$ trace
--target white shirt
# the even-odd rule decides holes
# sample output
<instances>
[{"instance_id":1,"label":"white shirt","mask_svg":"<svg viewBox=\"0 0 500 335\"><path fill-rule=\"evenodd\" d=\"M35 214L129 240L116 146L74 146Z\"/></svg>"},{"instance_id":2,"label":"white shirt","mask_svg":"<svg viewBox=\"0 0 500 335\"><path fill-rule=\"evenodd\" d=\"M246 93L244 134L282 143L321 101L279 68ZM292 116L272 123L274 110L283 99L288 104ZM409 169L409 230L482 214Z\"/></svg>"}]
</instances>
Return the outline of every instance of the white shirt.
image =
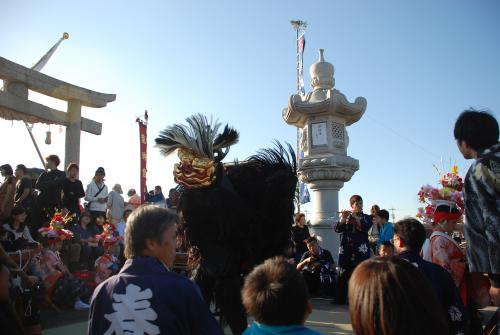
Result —
<instances>
[{"instance_id":1,"label":"white shirt","mask_svg":"<svg viewBox=\"0 0 500 335\"><path fill-rule=\"evenodd\" d=\"M108 196L108 189L106 185L102 183L101 187L105 186L96 198L95 195L99 190L99 188L94 180L92 182L88 184L86 191L85 201L91 202L89 210L94 211L106 212L107 203L106 202L102 203L98 202L97 198L104 198Z\"/></svg>"},{"instance_id":2,"label":"white shirt","mask_svg":"<svg viewBox=\"0 0 500 335\"><path fill-rule=\"evenodd\" d=\"M36 243L36 242L32 237L27 226L25 226L23 231L19 232L20 231L13 230L9 224L5 223L4 225L3 223L3 229L10 232L14 235L14 239L16 240L20 238L24 238L25 239L29 242L32 243Z\"/></svg>"}]
</instances>

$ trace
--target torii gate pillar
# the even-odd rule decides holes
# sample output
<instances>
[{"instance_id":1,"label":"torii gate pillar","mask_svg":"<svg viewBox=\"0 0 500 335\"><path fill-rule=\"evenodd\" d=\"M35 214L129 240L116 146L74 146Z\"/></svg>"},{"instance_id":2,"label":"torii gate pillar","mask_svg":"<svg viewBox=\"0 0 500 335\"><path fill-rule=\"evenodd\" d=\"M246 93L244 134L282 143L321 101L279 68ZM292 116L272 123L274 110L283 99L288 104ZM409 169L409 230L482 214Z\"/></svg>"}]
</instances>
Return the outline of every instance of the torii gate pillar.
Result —
<instances>
[{"instance_id":1,"label":"torii gate pillar","mask_svg":"<svg viewBox=\"0 0 500 335\"><path fill-rule=\"evenodd\" d=\"M70 162L74 162L79 164L80 150L81 128L81 108L82 106L80 102L76 100L68 100L67 117L66 137L65 148L65 163L67 167Z\"/></svg>"}]
</instances>

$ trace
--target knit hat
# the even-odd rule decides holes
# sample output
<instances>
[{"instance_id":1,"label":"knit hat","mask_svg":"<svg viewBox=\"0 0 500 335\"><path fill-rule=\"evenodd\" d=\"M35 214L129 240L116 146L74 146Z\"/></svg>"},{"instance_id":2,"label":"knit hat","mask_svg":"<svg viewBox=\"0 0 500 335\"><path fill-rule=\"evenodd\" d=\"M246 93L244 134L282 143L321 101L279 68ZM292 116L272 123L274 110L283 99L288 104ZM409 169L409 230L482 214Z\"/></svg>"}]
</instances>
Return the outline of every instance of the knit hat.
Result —
<instances>
[{"instance_id":1,"label":"knit hat","mask_svg":"<svg viewBox=\"0 0 500 335\"><path fill-rule=\"evenodd\" d=\"M100 174L105 175L105 169L102 167L98 167L98 168L95 173L95 175Z\"/></svg>"}]
</instances>

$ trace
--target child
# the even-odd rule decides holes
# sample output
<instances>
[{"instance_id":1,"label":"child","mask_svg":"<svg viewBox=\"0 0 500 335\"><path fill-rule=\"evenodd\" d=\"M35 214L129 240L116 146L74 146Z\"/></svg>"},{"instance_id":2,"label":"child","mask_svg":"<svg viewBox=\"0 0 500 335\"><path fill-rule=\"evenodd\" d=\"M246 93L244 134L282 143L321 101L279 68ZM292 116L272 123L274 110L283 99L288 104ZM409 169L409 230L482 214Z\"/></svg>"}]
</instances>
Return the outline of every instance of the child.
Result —
<instances>
[{"instance_id":1,"label":"child","mask_svg":"<svg viewBox=\"0 0 500 335\"><path fill-rule=\"evenodd\" d=\"M389 241L382 241L379 247L379 256L382 257L392 257L394 254L394 245Z\"/></svg>"},{"instance_id":2,"label":"child","mask_svg":"<svg viewBox=\"0 0 500 335\"><path fill-rule=\"evenodd\" d=\"M247 311L255 320L252 325L243 333L247 335L282 334L280 333L310 335L320 334L304 326L305 322L312 310L306 283L298 271L281 256L266 260L263 264L258 266L246 277L242 293L242 301Z\"/></svg>"},{"instance_id":3,"label":"child","mask_svg":"<svg viewBox=\"0 0 500 335\"><path fill-rule=\"evenodd\" d=\"M106 252L95 261L95 282L98 284L106 280L112 275L117 273L119 269L119 262L117 258L113 255L117 242L122 238L117 235L113 224L103 224L103 233L99 235L96 235L96 238L101 241L103 247Z\"/></svg>"},{"instance_id":4,"label":"child","mask_svg":"<svg viewBox=\"0 0 500 335\"><path fill-rule=\"evenodd\" d=\"M50 222L49 227L40 228L39 231L44 240L43 241L44 249L40 260L41 276L45 283L49 293L52 297L52 301L58 305L63 306L72 306L75 310L88 309L89 305L81 301L81 298L89 298L91 292L84 282L75 278L61 259L59 252L64 240L69 240L74 236L71 231L64 229L65 224L70 221L72 217L68 215L63 217L60 212L56 212Z\"/></svg>"}]
</instances>

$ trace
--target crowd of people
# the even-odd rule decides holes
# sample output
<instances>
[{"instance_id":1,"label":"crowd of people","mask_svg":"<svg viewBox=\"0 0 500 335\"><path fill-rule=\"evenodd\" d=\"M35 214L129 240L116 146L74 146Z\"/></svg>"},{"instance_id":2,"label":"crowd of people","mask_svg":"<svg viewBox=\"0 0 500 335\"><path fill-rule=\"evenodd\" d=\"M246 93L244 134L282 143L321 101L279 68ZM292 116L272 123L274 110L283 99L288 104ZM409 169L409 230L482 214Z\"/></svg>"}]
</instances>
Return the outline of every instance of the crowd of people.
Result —
<instances>
[{"instance_id":1,"label":"crowd of people","mask_svg":"<svg viewBox=\"0 0 500 335\"><path fill-rule=\"evenodd\" d=\"M41 333L40 309L44 306L58 310L62 308L88 309L91 295L94 287L119 271L125 261L123 241L126 223L132 211L142 204L142 200L133 188L128 191L128 200L124 199L121 184L115 184L109 192L105 181L105 169L98 167L91 181L85 189L79 178L79 165L70 162L65 171L59 170L60 160L57 155L49 155L46 159L46 169L38 175L20 163L14 170L10 164L0 165L0 170L3 180L0 186L0 263L10 275L5 285L12 287L0 303L0 319L12 326L6 333L19 334L25 333L34 334ZM156 205L166 207L167 203L161 192L161 187L157 186L155 190L157 196ZM156 199L147 199L152 203Z\"/></svg>"},{"instance_id":2,"label":"crowd of people","mask_svg":"<svg viewBox=\"0 0 500 335\"><path fill-rule=\"evenodd\" d=\"M297 213L289 231L294 251L267 260L246 275L240 298L248 314L254 319L244 334L318 334L303 325L312 311L310 297L321 296L329 298L333 304L348 304L353 330L358 335L429 334L480 334L484 331L478 310L488 305L500 305L500 153L498 122L489 113L466 110L456 121L454 134L459 150L466 159L475 159L463 183L464 202L440 201L432 211L432 227L427 227L415 218L406 218L393 223L389 222L389 211L373 205L368 215L363 212L363 198L357 194L350 197L350 210L341 211L333 227L340 240L338 259L311 233L304 213ZM21 164L14 170L7 164L0 166L3 181L0 188L0 322L6 334L41 334L40 311L41 307L90 309L88 334L138 333L157 334L223 334L198 287L186 275L174 273L174 262L180 251L188 251L188 246L182 240L182 212L177 212L178 192L173 188L166 199L159 185L145 197L150 206L144 206L139 195L131 188L125 202L121 185L115 184L109 192L105 180L105 170L100 166L85 190L79 178L78 164L69 164L65 172L57 169L61 162L57 156L49 155L45 170L35 181L30 179L28 168ZM189 251L191 260L199 256L194 245Z\"/></svg>"}]
</instances>

